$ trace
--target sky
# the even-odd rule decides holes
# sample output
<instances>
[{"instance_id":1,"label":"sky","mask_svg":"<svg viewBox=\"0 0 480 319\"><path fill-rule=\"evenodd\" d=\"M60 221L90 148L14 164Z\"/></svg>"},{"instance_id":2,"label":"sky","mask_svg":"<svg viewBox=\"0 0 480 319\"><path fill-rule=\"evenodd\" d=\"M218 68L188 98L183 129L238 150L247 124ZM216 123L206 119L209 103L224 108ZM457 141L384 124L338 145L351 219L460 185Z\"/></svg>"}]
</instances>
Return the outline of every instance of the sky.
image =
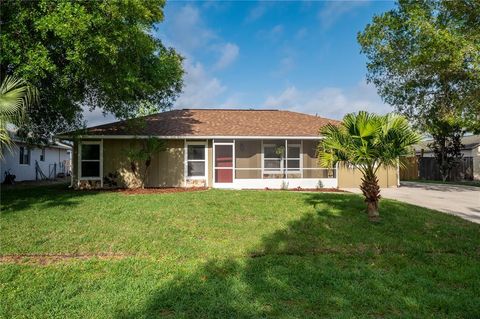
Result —
<instances>
[{"instance_id":1,"label":"sky","mask_svg":"<svg viewBox=\"0 0 480 319\"><path fill-rule=\"evenodd\" d=\"M244 1L167 1L164 21L156 26L154 33L165 45L173 47L184 57L184 90L175 103L174 108L226 108L283 109L307 113L340 120L346 113L364 110L381 113L392 111L392 107L383 103L374 86L366 83L366 58L361 53L356 37L372 19L375 14L380 14L394 7L393 1L306 1L302 2ZM115 120L111 115L103 116L99 110L84 113L88 126L111 122Z\"/></svg>"}]
</instances>

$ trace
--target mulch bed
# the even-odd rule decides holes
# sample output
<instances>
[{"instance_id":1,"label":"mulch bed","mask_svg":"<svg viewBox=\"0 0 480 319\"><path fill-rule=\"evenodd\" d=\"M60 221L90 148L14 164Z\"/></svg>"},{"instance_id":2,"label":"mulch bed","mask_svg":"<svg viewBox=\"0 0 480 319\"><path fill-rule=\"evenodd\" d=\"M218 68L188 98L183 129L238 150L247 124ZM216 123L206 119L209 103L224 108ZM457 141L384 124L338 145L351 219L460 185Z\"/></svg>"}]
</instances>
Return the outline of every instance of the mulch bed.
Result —
<instances>
[{"instance_id":1,"label":"mulch bed","mask_svg":"<svg viewBox=\"0 0 480 319\"><path fill-rule=\"evenodd\" d=\"M292 189L289 189L289 191L293 191L308 192L337 192L342 193L346 192L342 190L337 188L296 188Z\"/></svg>"},{"instance_id":2,"label":"mulch bed","mask_svg":"<svg viewBox=\"0 0 480 319\"><path fill-rule=\"evenodd\" d=\"M269 191L282 191L301 192L327 192L346 193L346 191L336 188L303 188L283 189L277 189L266 188L262 189L247 189L250 190L262 191L260 190Z\"/></svg>"},{"instance_id":3,"label":"mulch bed","mask_svg":"<svg viewBox=\"0 0 480 319\"><path fill-rule=\"evenodd\" d=\"M113 191L118 192L127 195L151 194L174 193L187 192L202 191L210 189L206 187L191 187L187 188L181 187L162 187L160 188L148 188L140 189L142 188L136 189L117 189Z\"/></svg>"}]
</instances>

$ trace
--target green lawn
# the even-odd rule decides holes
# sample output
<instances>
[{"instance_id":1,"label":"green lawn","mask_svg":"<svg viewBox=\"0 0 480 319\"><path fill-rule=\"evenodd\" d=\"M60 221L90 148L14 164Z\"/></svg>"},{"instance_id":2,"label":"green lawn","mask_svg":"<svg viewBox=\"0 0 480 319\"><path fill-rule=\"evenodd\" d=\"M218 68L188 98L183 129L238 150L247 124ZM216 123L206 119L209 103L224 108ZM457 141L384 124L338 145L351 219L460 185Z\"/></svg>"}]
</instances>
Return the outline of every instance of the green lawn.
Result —
<instances>
[{"instance_id":1,"label":"green lawn","mask_svg":"<svg viewBox=\"0 0 480 319\"><path fill-rule=\"evenodd\" d=\"M306 318L310 317L363 318L480 318L480 226L449 215L389 200L381 201L381 223L368 223L362 198L356 195L307 193L276 191L227 191L215 190L185 193L129 196L116 192L69 191L62 185L32 188L10 189L2 191L1 240L0 254L4 259L0 266L0 317L7 318L154 318L158 317L199 318ZM31 257L13 263L4 256L20 254L79 254L84 257L42 263ZM116 258L94 257L104 254L116 254Z\"/></svg>"}]
</instances>

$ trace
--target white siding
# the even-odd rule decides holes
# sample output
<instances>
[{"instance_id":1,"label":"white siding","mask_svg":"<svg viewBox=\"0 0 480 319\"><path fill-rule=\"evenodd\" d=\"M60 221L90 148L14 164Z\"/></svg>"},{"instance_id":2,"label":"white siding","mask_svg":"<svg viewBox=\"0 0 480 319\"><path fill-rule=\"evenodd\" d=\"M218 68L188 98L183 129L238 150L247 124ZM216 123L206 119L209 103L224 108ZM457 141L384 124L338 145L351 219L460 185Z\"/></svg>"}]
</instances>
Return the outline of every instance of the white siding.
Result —
<instances>
[{"instance_id":1,"label":"white siding","mask_svg":"<svg viewBox=\"0 0 480 319\"><path fill-rule=\"evenodd\" d=\"M45 161L40 161L40 157L42 153L41 147L32 147L30 151L30 165L20 164L19 146L27 147L22 143L16 143L12 148L11 152L6 152L3 160L1 160L0 165L1 180L3 183L5 171L10 170L10 173L16 175L15 181L35 180L35 161L38 161L40 167L44 173L48 177L49 167L53 167L53 163L57 165L57 173L60 172L60 164L70 160L70 150L52 147L45 147Z\"/></svg>"}]
</instances>

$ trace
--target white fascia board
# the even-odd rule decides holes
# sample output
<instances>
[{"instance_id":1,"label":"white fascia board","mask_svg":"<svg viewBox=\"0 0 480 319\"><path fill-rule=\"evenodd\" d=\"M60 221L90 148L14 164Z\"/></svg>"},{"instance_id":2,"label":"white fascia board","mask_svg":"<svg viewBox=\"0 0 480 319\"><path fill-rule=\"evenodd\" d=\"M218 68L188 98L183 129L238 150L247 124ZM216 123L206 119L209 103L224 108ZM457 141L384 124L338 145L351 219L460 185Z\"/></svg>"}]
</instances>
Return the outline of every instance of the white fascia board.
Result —
<instances>
[{"instance_id":1,"label":"white fascia board","mask_svg":"<svg viewBox=\"0 0 480 319\"><path fill-rule=\"evenodd\" d=\"M308 140L316 140L323 139L323 136L190 136L186 135L180 136L167 136L145 135L81 135L76 137L79 139L133 139L138 138L142 139L154 137L161 139L186 139L193 140L198 139L202 140L209 139L243 139L241 140L250 139L268 139L272 140L283 139L295 140L299 139ZM73 137L62 136L64 135L60 135L56 138L68 139Z\"/></svg>"}]
</instances>

